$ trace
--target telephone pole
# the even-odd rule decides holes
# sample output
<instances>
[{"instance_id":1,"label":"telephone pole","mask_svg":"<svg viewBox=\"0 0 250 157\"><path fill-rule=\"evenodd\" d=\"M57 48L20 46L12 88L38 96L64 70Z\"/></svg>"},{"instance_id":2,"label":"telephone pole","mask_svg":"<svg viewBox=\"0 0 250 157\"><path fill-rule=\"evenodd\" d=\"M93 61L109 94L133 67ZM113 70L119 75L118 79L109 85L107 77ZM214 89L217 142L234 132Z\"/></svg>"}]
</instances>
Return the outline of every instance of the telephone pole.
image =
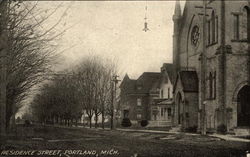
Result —
<instances>
[{"instance_id":1,"label":"telephone pole","mask_svg":"<svg viewBox=\"0 0 250 157\"><path fill-rule=\"evenodd\" d=\"M200 73L200 93L201 91L200 98L200 104L199 106L201 107L200 122L201 133L202 135L206 135L206 100L205 102L206 95L206 74L207 56L206 50L207 38L206 30L207 17L206 19L207 13L207 9L212 9L211 7L207 7L207 1L205 0L203 0L203 6L197 6L194 8L199 8L203 9L202 13L198 15L202 15L203 17L202 24L203 38L202 49L203 49L201 54Z\"/></svg>"},{"instance_id":2,"label":"telephone pole","mask_svg":"<svg viewBox=\"0 0 250 157\"><path fill-rule=\"evenodd\" d=\"M118 75L114 75L113 78L114 79L110 81L112 81L111 84L111 93L112 91L111 98L112 103L111 106L111 129L114 129L115 127L114 123L115 124L116 124L115 119L116 114L117 110L116 94L117 85L119 81L120 81L122 80L118 80L119 75L118 77Z\"/></svg>"},{"instance_id":3,"label":"telephone pole","mask_svg":"<svg viewBox=\"0 0 250 157\"><path fill-rule=\"evenodd\" d=\"M7 61L6 62L7 52L7 32L6 27L7 23L7 9L8 1L6 0L2 0L0 3L0 44L0 73L1 71L0 80L0 126L0 135L5 135L6 133L6 85L7 87L6 79L6 75L7 69L6 65Z\"/></svg>"},{"instance_id":4,"label":"telephone pole","mask_svg":"<svg viewBox=\"0 0 250 157\"><path fill-rule=\"evenodd\" d=\"M205 106L206 106L205 100L206 92L206 40L207 36L206 35L206 22L207 20L206 15L207 9L206 0L203 0L203 25L203 48L201 62L201 89L201 101L202 117L201 130L201 134L204 135L206 134L206 110Z\"/></svg>"}]
</instances>

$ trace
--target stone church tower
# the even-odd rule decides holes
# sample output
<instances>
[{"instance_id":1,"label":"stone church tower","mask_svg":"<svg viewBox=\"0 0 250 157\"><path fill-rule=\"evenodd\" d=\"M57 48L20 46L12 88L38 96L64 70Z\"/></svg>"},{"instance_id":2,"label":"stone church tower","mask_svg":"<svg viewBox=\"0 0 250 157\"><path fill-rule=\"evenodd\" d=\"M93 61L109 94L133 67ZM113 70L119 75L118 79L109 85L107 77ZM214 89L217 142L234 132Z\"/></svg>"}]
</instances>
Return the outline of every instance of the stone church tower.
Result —
<instances>
[{"instance_id":1,"label":"stone church tower","mask_svg":"<svg viewBox=\"0 0 250 157\"><path fill-rule=\"evenodd\" d=\"M237 129L250 128L250 4L247 0L243 1L207 0L206 3L207 7L205 23L206 26L203 25L203 1L187 1L182 14L181 9L180 2L176 1L175 11L173 17L174 26L173 43L173 60L175 72L174 97L175 104L174 119L173 123L184 128L201 128L204 122L206 130L213 132L224 127L229 132L237 132ZM204 81L201 80L202 73L204 73ZM204 38L205 40L205 52L203 45ZM204 100L201 99L204 95ZM201 63L205 60L204 64ZM202 118L203 114L205 118Z\"/></svg>"}]
</instances>

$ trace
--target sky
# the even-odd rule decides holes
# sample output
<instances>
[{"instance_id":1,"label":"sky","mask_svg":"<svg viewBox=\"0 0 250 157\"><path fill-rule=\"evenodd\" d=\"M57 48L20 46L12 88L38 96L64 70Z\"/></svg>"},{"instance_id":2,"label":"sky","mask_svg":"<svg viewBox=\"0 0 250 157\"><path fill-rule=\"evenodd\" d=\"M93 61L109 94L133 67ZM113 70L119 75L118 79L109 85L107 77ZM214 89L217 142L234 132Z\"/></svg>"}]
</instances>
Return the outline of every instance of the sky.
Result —
<instances>
[{"instance_id":1,"label":"sky","mask_svg":"<svg viewBox=\"0 0 250 157\"><path fill-rule=\"evenodd\" d=\"M120 79L127 73L129 77L135 79L140 76L143 72L159 72L163 63L172 63L172 45L173 25L172 16L173 16L175 1L69 1L59 2L61 1L51 2L41 1L38 3L40 7L51 7L59 4L63 4L62 9L57 12L50 20L51 23L56 22L61 15L64 9L70 6L64 18L60 29L71 27L70 29L66 31L60 41L60 51L63 51L61 61L57 68L64 68L77 63L84 57L93 54L111 59L117 62ZM149 31L145 32L141 30L144 28L144 19L146 13ZM144 9L147 5L147 11Z\"/></svg>"},{"instance_id":2,"label":"sky","mask_svg":"<svg viewBox=\"0 0 250 157\"><path fill-rule=\"evenodd\" d=\"M110 59L117 63L119 74L121 81L126 73L133 79L137 79L143 72L160 72L160 69L163 63L172 63L172 46L173 24L172 18L174 11L175 1L38 1L29 3L37 3L37 12L41 11L47 14L54 11L57 6L60 6L40 28L45 30L56 24L56 32L66 31L60 39L55 41L58 45L58 53L60 53L54 66L56 70L71 68L79 63L84 57L88 57L90 55L95 55ZM145 32L143 31L145 14L146 14L149 31ZM16 117L22 115L27 109L27 104L17 112ZM184 7L185 1L181 1L182 8ZM32 19L36 24L36 18ZM56 23L60 20L59 24ZM145 9L147 6L147 12Z\"/></svg>"}]
</instances>

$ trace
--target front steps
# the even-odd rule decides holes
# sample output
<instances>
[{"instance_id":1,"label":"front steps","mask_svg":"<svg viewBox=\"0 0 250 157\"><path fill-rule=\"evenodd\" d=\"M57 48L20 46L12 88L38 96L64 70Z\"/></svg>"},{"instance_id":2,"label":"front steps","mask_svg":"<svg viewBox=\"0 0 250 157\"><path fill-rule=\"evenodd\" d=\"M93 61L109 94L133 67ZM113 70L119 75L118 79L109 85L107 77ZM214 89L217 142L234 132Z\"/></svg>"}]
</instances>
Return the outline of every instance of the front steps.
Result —
<instances>
[{"instance_id":1,"label":"front steps","mask_svg":"<svg viewBox=\"0 0 250 157\"><path fill-rule=\"evenodd\" d=\"M168 131L171 132L181 132L181 125L178 125L173 127Z\"/></svg>"}]
</instances>

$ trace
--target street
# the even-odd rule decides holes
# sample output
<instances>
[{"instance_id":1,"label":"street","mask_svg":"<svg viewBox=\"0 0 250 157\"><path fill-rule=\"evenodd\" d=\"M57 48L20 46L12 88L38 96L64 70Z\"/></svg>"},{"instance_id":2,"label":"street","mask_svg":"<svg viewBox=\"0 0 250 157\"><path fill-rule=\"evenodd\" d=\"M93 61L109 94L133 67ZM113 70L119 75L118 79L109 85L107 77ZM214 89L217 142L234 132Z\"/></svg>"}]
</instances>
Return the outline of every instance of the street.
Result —
<instances>
[{"instance_id":1,"label":"street","mask_svg":"<svg viewBox=\"0 0 250 157\"><path fill-rule=\"evenodd\" d=\"M1 140L1 156L54 156L108 156L114 156L125 157L136 156L141 157L148 156L152 157L175 156L184 156L191 157L202 156L206 157L211 156L225 157L232 156L246 156L246 151L250 147L250 143L225 141L220 139L206 136L196 135L173 134L169 133L164 134L137 132L127 132L115 130L90 129L86 128L67 128L47 126L35 126L31 127L18 127L16 135L10 135L5 140Z\"/></svg>"}]
</instances>

